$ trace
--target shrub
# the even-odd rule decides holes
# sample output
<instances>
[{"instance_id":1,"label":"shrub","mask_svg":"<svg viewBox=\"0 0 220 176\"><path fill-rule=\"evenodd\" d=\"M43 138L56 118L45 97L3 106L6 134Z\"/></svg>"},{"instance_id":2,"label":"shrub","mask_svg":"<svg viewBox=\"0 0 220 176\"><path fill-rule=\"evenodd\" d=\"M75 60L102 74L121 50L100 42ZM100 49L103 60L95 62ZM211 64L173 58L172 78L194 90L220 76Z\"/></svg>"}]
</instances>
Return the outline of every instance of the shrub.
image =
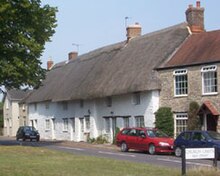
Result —
<instances>
[{"instance_id":1,"label":"shrub","mask_svg":"<svg viewBox=\"0 0 220 176\"><path fill-rule=\"evenodd\" d=\"M190 130L195 130L200 129L200 120L197 114L199 109L199 104L197 102L193 101L191 103L190 101L188 115L187 129Z\"/></svg>"},{"instance_id":2,"label":"shrub","mask_svg":"<svg viewBox=\"0 0 220 176\"><path fill-rule=\"evenodd\" d=\"M158 109L158 110L155 114L156 118L155 120L155 124L156 128L157 128L163 131L164 132L168 135L172 137L174 134L174 125L173 114L170 107L162 107Z\"/></svg>"}]
</instances>

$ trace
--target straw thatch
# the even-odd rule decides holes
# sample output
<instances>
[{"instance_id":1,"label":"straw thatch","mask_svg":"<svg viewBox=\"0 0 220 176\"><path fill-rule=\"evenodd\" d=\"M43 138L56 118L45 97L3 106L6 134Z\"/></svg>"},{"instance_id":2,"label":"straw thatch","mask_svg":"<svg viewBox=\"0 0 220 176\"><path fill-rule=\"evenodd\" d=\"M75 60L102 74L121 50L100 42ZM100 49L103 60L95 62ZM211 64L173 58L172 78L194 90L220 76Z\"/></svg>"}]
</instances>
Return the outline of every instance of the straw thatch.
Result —
<instances>
[{"instance_id":1,"label":"straw thatch","mask_svg":"<svg viewBox=\"0 0 220 176\"><path fill-rule=\"evenodd\" d=\"M152 33L137 37L128 42L123 42L101 48L80 56L76 59L67 63L63 62L54 66L52 70L48 72L46 78L43 82L41 87L32 93L26 101L29 103L45 101L65 101L83 99L89 99L124 94L134 92L156 90L160 90L160 82L157 73L154 68L169 57L183 42L189 34L185 23Z\"/></svg>"}]
</instances>

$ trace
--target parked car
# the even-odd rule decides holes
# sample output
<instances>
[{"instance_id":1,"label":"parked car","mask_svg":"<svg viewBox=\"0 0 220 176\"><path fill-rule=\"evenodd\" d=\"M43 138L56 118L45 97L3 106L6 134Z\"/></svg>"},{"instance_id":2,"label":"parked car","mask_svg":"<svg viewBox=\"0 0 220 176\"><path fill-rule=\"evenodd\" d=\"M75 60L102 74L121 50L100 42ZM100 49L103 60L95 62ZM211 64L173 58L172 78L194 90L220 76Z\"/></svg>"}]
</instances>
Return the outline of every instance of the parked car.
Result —
<instances>
[{"instance_id":1,"label":"parked car","mask_svg":"<svg viewBox=\"0 0 220 176\"><path fill-rule=\"evenodd\" d=\"M183 147L190 148L196 148L211 147L216 146L218 151L218 154L220 154L220 134L216 132L212 131L203 131L197 130L195 131L185 131L180 134L176 139L174 142L174 148L175 154L178 158L179 157L182 155L182 149Z\"/></svg>"},{"instance_id":2,"label":"parked car","mask_svg":"<svg viewBox=\"0 0 220 176\"><path fill-rule=\"evenodd\" d=\"M172 153L173 151L173 143L174 139L167 136L167 135L160 131L156 129L152 128L124 128L117 134L116 139L117 146L119 146L120 147L122 152L126 152L130 149L132 149L142 151L148 151L150 155L151 154L160 153Z\"/></svg>"},{"instance_id":3,"label":"parked car","mask_svg":"<svg viewBox=\"0 0 220 176\"><path fill-rule=\"evenodd\" d=\"M31 142L34 138L37 142L38 141L40 140L40 135L39 133L34 127L30 126L23 126L19 127L19 128L16 135L16 140L22 139L24 142L26 139L30 139Z\"/></svg>"}]
</instances>

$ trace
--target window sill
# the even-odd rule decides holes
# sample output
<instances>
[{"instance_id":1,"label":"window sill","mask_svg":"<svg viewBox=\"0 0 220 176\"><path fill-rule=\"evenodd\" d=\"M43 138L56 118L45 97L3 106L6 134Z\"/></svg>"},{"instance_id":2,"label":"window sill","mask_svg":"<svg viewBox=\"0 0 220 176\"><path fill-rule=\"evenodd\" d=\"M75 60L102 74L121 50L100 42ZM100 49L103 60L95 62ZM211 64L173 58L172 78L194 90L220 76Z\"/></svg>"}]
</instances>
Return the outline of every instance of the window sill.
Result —
<instances>
[{"instance_id":1,"label":"window sill","mask_svg":"<svg viewBox=\"0 0 220 176\"><path fill-rule=\"evenodd\" d=\"M174 95L174 98L178 98L187 97L188 95L189 94L185 94L183 95Z\"/></svg>"},{"instance_id":2,"label":"window sill","mask_svg":"<svg viewBox=\"0 0 220 176\"><path fill-rule=\"evenodd\" d=\"M214 96L218 95L218 92L213 92L215 93L203 93L202 96Z\"/></svg>"}]
</instances>

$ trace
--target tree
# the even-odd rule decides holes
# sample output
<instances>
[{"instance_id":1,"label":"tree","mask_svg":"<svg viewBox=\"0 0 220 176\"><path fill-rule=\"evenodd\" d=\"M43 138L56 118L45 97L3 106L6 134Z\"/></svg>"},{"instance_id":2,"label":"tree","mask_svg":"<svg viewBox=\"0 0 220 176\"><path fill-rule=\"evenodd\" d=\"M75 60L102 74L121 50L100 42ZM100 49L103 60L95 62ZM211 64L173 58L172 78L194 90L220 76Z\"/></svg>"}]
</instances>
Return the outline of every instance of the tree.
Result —
<instances>
[{"instance_id":1,"label":"tree","mask_svg":"<svg viewBox=\"0 0 220 176\"><path fill-rule=\"evenodd\" d=\"M156 115L155 124L156 128L157 128L163 131L164 132L168 135L172 137L174 134L174 125L173 114L170 107L162 107L158 109L158 111L154 114Z\"/></svg>"},{"instance_id":2,"label":"tree","mask_svg":"<svg viewBox=\"0 0 220 176\"><path fill-rule=\"evenodd\" d=\"M195 130L200 129L200 120L197 114L199 109L199 104L197 102L193 101L191 103L190 101L188 115L187 129L190 130Z\"/></svg>"},{"instance_id":3,"label":"tree","mask_svg":"<svg viewBox=\"0 0 220 176\"><path fill-rule=\"evenodd\" d=\"M45 75L45 69L41 68L41 64L40 57L44 49L44 46L47 41L50 41L50 37L54 34L56 25L56 16L57 9L48 5L41 6L41 0L1 0L0 7L0 75L0 86L4 86L7 88L18 88L22 86L30 86L34 87L39 84Z\"/></svg>"}]
</instances>

